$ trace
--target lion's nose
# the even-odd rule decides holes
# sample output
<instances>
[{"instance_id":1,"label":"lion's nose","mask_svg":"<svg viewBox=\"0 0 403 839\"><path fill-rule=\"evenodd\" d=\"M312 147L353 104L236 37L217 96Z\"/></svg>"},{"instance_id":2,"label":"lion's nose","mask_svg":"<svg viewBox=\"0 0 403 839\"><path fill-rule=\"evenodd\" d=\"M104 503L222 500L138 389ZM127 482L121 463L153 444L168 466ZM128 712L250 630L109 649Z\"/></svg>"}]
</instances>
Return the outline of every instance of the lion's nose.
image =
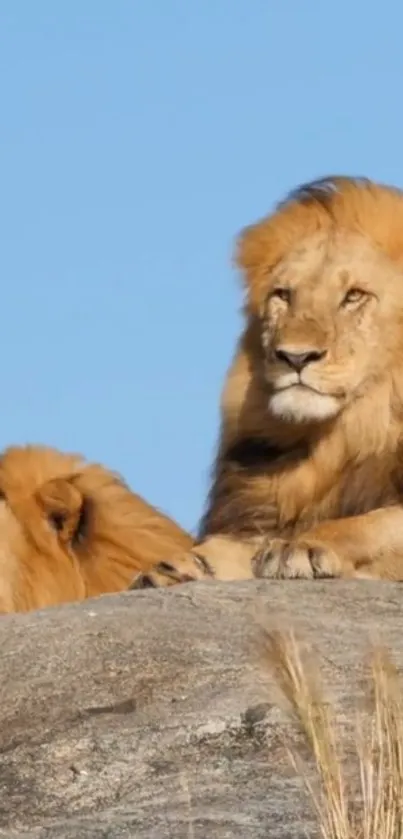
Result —
<instances>
[{"instance_id":1,"label":"lion's nose","mask_svg":"<svg viewBox=\"0 0 403 839\"><path fill-rule=\"evenodd\" d=\"M283 361L290 367L298 372L299 372L307 365L323 358L326 354L325 350L321 351L312 349L299 352L289 351L283 348L280 348L276 350L275 354L278 360Z\"/></svg>"}]
</instances>

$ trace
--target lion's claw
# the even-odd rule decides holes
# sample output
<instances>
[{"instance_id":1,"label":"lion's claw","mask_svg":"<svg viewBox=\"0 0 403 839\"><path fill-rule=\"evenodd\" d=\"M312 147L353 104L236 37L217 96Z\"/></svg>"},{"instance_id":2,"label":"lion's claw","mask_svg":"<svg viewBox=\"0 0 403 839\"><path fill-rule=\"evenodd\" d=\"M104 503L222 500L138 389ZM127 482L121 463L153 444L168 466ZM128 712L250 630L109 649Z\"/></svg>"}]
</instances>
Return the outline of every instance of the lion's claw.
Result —
<instances>
[{"instance_id":1,"label":"lion's claw","mask_svg":"<svg viewBox=\"0 0 403 839\"><path fill-rule=\"evenodd\" d=\"M130 591L144 588L161 587L166 587L187 582L214 577L213 572L208 562L201 554L194 552L190 552L173 558L169 561L162 561L147 572L138 574L129 587Z\"/></svg>"},{"instance_id":2,"label":"lion's claw","mask_svg":"<svg viewBox=\"0 0 403 839\"><path fill-rule=\"evenodd\" d=\"M288 541L280 539L272 539L256 555L253 562L255 576L261 578L294 579L332 578L341 576L341 566L338 556L330 549L323 545L312 543L307 540Z\"/></svg>"}]
</instances>

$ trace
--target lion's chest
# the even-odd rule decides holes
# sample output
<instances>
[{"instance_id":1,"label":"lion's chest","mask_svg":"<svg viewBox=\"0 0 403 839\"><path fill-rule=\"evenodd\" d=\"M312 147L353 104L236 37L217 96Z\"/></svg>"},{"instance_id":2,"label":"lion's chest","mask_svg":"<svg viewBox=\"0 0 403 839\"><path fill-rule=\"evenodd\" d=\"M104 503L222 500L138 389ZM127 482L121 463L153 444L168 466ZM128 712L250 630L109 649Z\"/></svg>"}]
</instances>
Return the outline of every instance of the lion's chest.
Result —
<instances>
[{"instance_id":1,"label":"lion's chest","mask_svg":"<svg viewBox=\"0 0 403 839\"><path fill-rule=\"evenodd\" d=\"M215 533L229 533L244 537L259 534L290 535L306 530L320 521L362 514L374 509L395 503L403 498L403 482L398 475L396 451L389 458L372 456L358 462L343 465L326 450L321 458L307 451L280 452L263 441L245 440L233 447L219 463L206 511L201 523L199 535L204 538Z\"/></svg>"},{"instance_id":2,"label":"lion's chest","mask_svg":"<svg viewBox=\"0 0 403 839\"><path fill-rule=\"evenodd\" d=\"M402 494L395 468L390 465L387 459L380 459L372 456L357 464L331 470L328 464L321 469L313 462L299 463L282 475L276 469L268 482L269 496L276 509L277 521L276 530L283 532L300 532L323 520L347 517L363 514L375 509L388 506L401 500Z\"/></svg>"}]
</instances>

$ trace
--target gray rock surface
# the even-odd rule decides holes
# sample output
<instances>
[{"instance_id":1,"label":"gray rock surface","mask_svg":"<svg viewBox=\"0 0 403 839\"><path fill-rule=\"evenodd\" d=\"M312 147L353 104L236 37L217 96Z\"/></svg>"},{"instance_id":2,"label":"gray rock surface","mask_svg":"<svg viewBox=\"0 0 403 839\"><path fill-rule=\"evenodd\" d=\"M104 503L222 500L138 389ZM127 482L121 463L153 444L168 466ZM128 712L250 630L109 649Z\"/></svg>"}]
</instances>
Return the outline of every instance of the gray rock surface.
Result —
<instances>
[{"instance_id":1,"label":"gray rock surface","mask_svg":"<svg viewBox=\"0 0 403 839\"><path fill-rule=\"evenodd\" d=\"M362 688L363 660L370 635L376 631L393 652L399 666L403 665L403 588L395 584L368 582L285 582L191 583L168 590L144 590L33 613L0 618L1 725L0 730L0 837L10 839L269 839L300 839L315 822L306 796L290 765L284 746L284 732L295 746L300 738L279 700L280 695L264 655L262 623L272 626L292 624L317 643L334 696L347 720L356 693Z\"/></svg>"}]
</instances>

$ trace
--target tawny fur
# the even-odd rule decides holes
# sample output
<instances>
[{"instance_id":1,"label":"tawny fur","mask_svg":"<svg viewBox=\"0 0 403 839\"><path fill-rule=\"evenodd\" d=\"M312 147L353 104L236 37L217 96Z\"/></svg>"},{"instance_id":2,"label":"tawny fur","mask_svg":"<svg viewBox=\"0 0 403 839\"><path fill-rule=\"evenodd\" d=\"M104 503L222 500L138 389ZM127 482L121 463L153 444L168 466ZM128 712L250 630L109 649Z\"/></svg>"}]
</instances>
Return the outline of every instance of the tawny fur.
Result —
<instances>
[{"instance_id":1,"label":"tawny fur","mask_svg":"<svg viewBox=\"0 0 403 839\"><path fill-rule=\"evenodd\" d=\"M257 575L282 577L315 576L381 577L403 581L403 193L394 188L377 185L364 179L330 178L297 189L275 212L241 234L237 249L237 262L242 271L246 287L245 326L222 394L220 439L207 508L201 524L195 558L191 553L169 559L171 568L156 569L147 584L166 585L207 575L227 579ZM308 352L310 360L301 372L291 368L286 358Z\"/></svg>"},{"instance_id":2,"label":"tawny fur","mask_svg":"<svg viewBox=\"0 0 403 839\"><path fill-rule=\"evenodd\" d=\"M64 454L54 449L40 446L8 448L0 458L0 612L24 611L126 589L136 572L149 570L162 556L191 548L192 538L169 518L158 511L129 489L118 475L98 465L88 464L79 456Z\"/></svg>"}]
</instances>

